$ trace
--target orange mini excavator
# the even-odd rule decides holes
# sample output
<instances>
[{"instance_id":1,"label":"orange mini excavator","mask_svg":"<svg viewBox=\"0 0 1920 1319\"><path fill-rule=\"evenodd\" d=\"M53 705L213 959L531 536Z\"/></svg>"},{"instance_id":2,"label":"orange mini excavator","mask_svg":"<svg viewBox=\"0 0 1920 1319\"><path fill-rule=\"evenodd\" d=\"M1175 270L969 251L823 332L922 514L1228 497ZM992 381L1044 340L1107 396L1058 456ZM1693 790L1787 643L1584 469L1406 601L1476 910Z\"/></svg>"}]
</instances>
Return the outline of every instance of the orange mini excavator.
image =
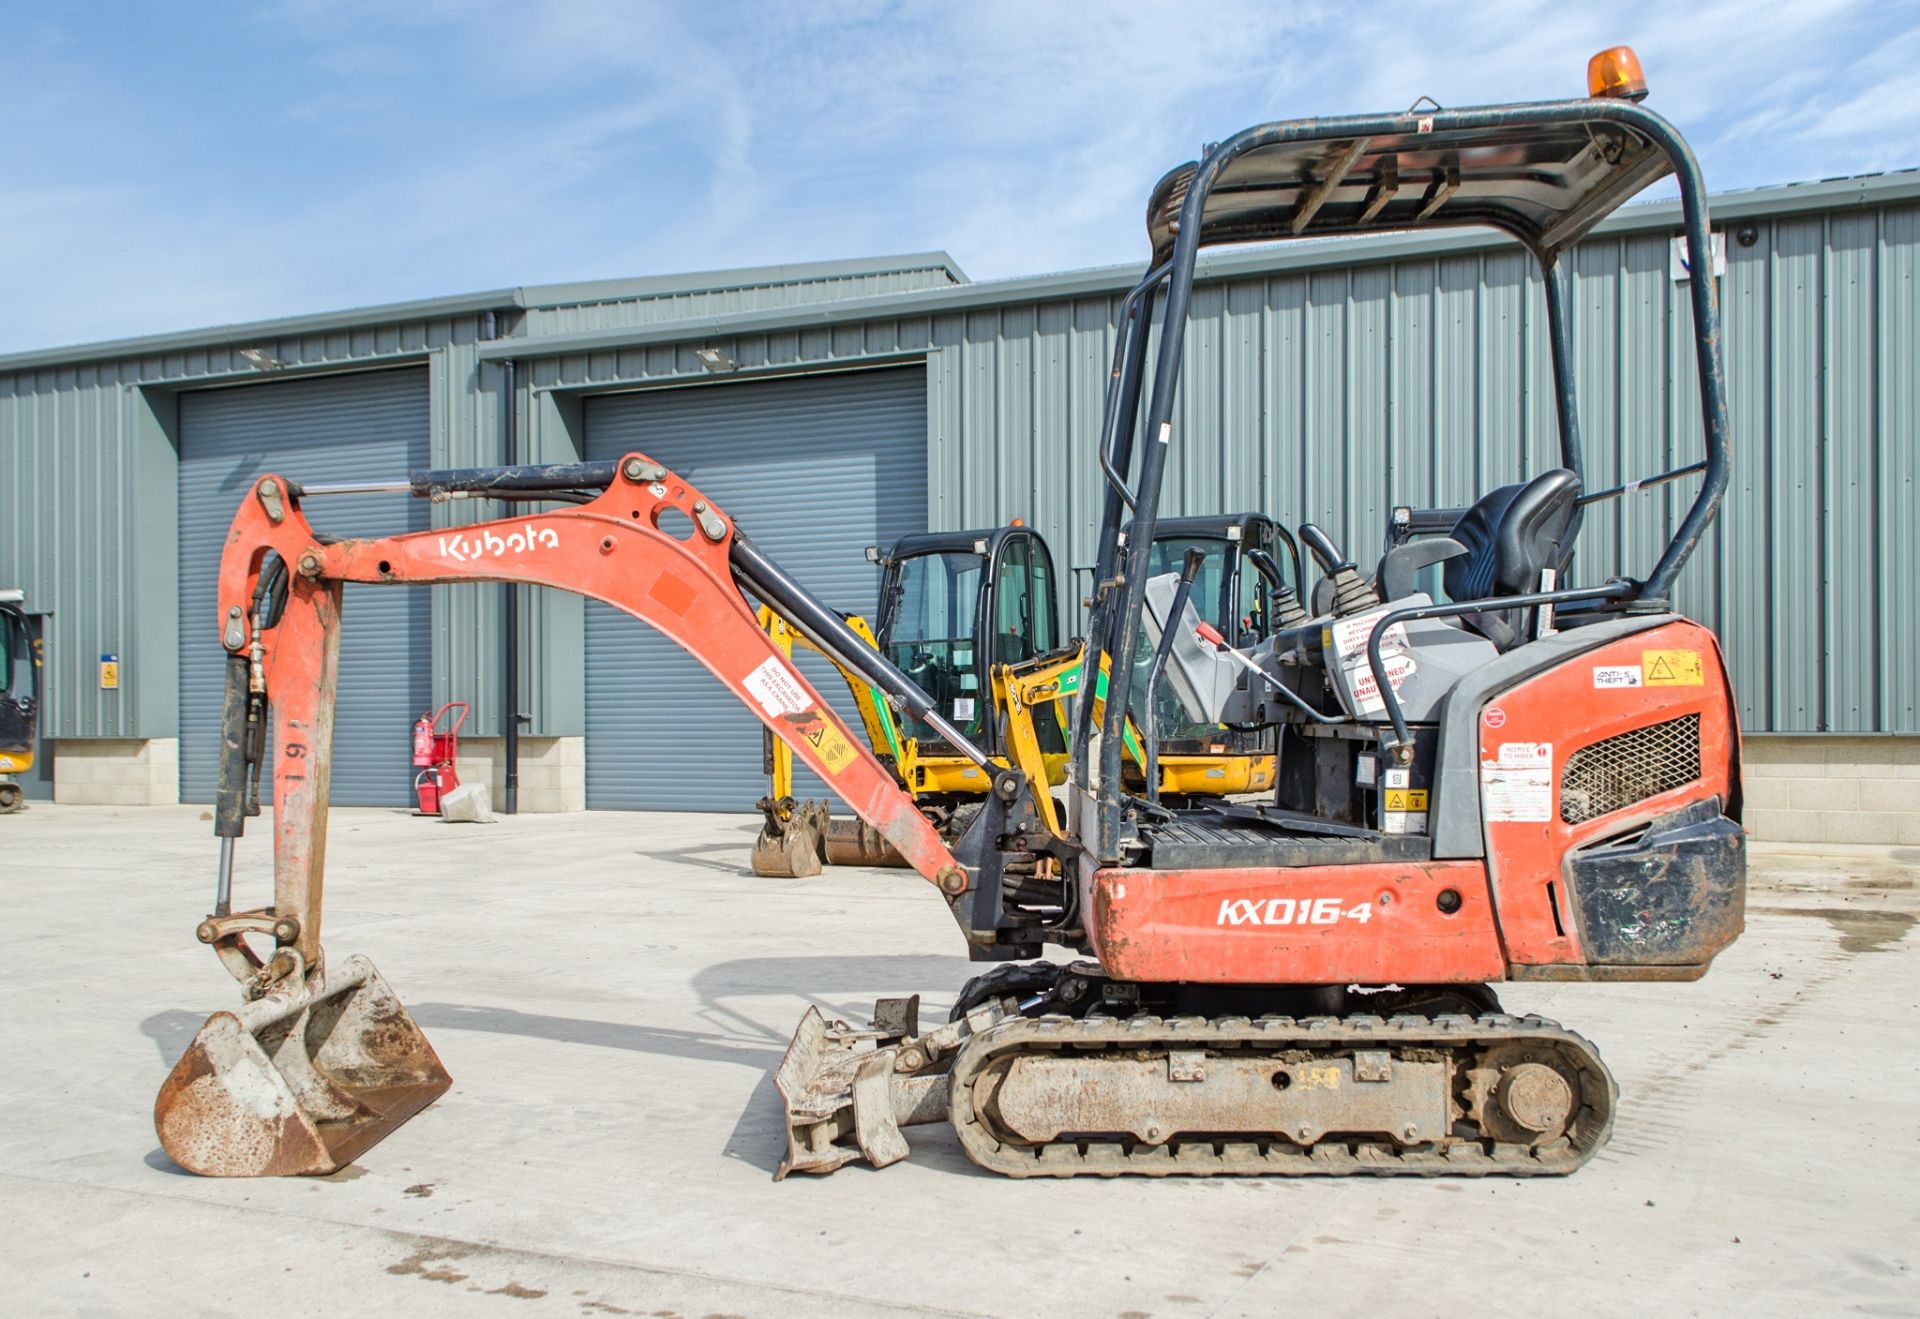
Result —
<instances>
[{"instance_id":1,"label":"orange mini excavator","mask_svg":"<svg viewBox=\"0 0 1920 1319\"><path fill-rule=\"evenodd\" d=\"M941 895L975 960L999 963L964 987L948 1023L922 1031L914 1000L882 1001L868 1030L805 1016L776 1078L789 1109L785 1172L904 1158L903 1125L948 1120L971 1159L1002 1174L1556 1174L1577 1169L1609 1136L1617 1087L1592 1045L1547 1020L1503 1012L1495 982L1692 980L1742 930L1745 874L1736 710L1715 636L1673 610L1675 581L1719 506L1731 463L1713 278L1694 277L1673 332L1692 338L1702 459L1614 490L1586 489L1571 347L1568 251L1604 217L1655 180L1674 177L1690 250L1709 248L1700 170L1674 127L1638 103L1646 88L1630 50L1597 56L1584 99L1271 122L1233 134L1162 178L1148 200L1149 268L1122 302L1099 453L1105 501L1085 644L1089 671L1110 667L1108 699L1073 709L1065 830L1042 828L1018 770L997 764L922 691L766 556L689 481L642 454L574 466L419 472L396 484L423 495L542 501L538 511L460 529L348 541L318 535L307 514L329 490L270 474L246 492L223 551L213 632L228 655L217 905L198 930L242 984L246 1005L213 1016L163 1085L155 1113L163 1147L185 1168L216 1175L324 1172L341 1166L448 1087L446 1071L397 997L363 958L328 958L321 943L322 869L343 585L513 581L578 592L644 618L694 655ZM1193 572L1154 571L1151 554L1169 451L1216 437L1179 434L1177 389L1198 253L1214 244L1489 225L1537 259L1557 406L1559 463L1510 477L1460 509L1396 509L1379 560L1365 568L1318 527L1297 528L1320 578L1255 638L1224 636L1193 607ZM761 630L757 600L993 778L971 827L950 844ZM1279 760L1275 784L1255 797L1153 800L1122 774L1129 685L1165 676L1192 722L1271 733ZM1596 502L1696 478L1690 500L1668 487L1670 539L1653 563L1575 564L1575 534ZM274 791L274 903L232 910L233 846L260 778ZM1083 955L1077 962L1037 960L1049 944Z\"/></svg>"}]
</instances>

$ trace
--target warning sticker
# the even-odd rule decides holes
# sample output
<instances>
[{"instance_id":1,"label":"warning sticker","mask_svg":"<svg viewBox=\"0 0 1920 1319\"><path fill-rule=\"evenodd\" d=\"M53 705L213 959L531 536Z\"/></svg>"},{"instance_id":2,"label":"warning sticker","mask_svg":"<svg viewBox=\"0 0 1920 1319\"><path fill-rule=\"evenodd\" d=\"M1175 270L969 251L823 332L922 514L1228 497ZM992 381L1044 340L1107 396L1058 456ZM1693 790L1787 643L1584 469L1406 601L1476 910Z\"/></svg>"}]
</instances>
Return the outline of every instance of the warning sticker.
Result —
<instances>
[{"instance_id":1,"label":"warning sticker","mask_svg":"<svg viewBox=\"0 0 1920 1319\"><path fill-rule=\"evenodd\" d=\"M1391 835L1418 835L1426 833L1428 816L1425 811L1388 812L1384 815L1382 832Z\"/></svg>"},{"instance_id":2,"label":"warning sticker","mask_svg":"<svg viewBox=\"0 0 1920 1319\"><path fill-rule=\"evenodd\" d=\"M958 697L953 700L953 718L957 721L963 723L970 721L974 717L975 699L971 697Z\"/></svg>"},{"instance_id":3,"label":"warning sticker","mask_svg":"<svg viewBox=\"0 0 1920 1319\"><path fill-rule=\"evenodd\" d=\"M1704 686L1704 669L1701 651L1689 649L1676 650L1647 650L1642 653L1645 686Z\"/></svg>"},{"instance_id":4,"label":"warning sticker","mask_svg":"<svg viewBox=\"0 0 1920 1319\"><path fill-rule=\"evenodd\" d=\"M1496 706L1489 706L1482 715L1483 721L1488 728L1497 729L1505 725L1507 717L1502 707Z\"/></svg>"},{"instance_id":5,"label":"warning sticker","mask_svg":"<svg viewBox=\"0 0 1920 1319\"><path fill-rule=\"evenodd\" d=\"M799 680L777 657L769 657L745 677L744 686L769 716L778 717L805 712L813 708L813 704Z\"/></svg>"},{"instance_id":6,"label":"warning sticker","mask_svg":"<svg viewBox=\"0 0 1920 1319\"><path fill-rule=\"evenodd\" d=\"M1397 835L1426 833L1428 814L1428 790L1402 787L1387 787L1383 793L1383 832ZM1408 770L1389 771L1389 776L1398 775L1404 780Z\"/></svg>"},{"instance_id":7,"label":"warning sticker","mask_svg":"<svg viewBox=\"0 0 1920 1319\"><path fill-rule=\"evenodd\" d=\"M1362 717L1385 712L1385 703L1369 665L1349 674L1356 713ZM1395 693L1399 693L1407 678L1417 671L1417 664L1410 655L1397 655L1382 661L1388 680Z\"/></svg>"},{"instance_id":8,"label":"warning sticker","mask_svg":"<svg viewBox=\"0 0 1920 1319\"><path fill-rule=\"evenodd\" d=\"M1325 631L1330 633L1333 644L1343 662L1358 661L1365 664L1367 645L1375 626L1394 607L1390 606L1333 622ZM1404 624L1394 624L1381 635L1380 651L1384 657L1398 654L1406 650L1407 638Z\"/></svg>"},{"instance_id":9,"label":"warning sticker","mask_svg":"<svg viewBox=\"0 0 1920 1319\"><path fill-rule=\"evenodd\" d=\"M1639 688L1643 686L1643 670L1641 665L1619 665L1615 666L1596 666L1593 671L1593 685L1595 689L1610 689Z\"/></svg>"},{"instance_id":10,"label":"warning sticker","mask_svg":"<svg viewBox=\"0 0 1920 1319\"><path fill-rule=\"evenodd\" d=\"M1552 819L1552 743L1500 743L1496 759L1481 762L1481 783L1487 819L1492 822L1546 822Z\"/></svg>"},{"instance_id":11,"label":"warning sticker","mask_svg":"<svg viewBox=\"0 0 1920 1319\"><path fill-rule=\"evenodd\" d=\"M816 723L802 735L820 755L829 774L837 775L855 760L855 752L850 743L831 723L825 722L825 717L816 711L812 713Z\"/></svg>"}]
</instances>

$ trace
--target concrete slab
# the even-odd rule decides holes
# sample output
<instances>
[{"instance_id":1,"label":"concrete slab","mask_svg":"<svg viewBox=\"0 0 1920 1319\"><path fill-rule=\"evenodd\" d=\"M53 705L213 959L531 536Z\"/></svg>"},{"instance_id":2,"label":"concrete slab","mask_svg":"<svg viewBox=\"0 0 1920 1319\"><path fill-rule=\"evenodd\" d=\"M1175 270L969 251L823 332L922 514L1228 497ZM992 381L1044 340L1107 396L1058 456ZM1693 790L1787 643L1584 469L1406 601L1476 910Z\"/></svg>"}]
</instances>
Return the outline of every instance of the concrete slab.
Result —
<instances>
[{"instance_id":1,"label":"concrete slab","mask_svg":"<svg viewBox=\"0 0 1920 1319\"><path fill-rule=\"evenodd\" d=\"M1695 986L1510 986L1508 1004L1559 1018L1599 1044L1623 1092L1615 1140L1586 1170L1562 1181L1008 1182L974 1170L944 1129L913 1128L910 1163L772 1184L781 1120L769 1076L804 1005L855 1017L878 995L919 991L939 1015L970 971L941 902L905 872L832 871L814 880L761 881L745 869L754 821L726 816L596 814L507 818L490 830L455 830L396 811L338 810L329 846L328 948L367 954L413 1008L456 1080L452 1092L344 1173L325 1180L220 1182L182 1175L156 1148L149 1114L160 1079L208 1013L237 1002L233 985L191 933L212 891L214 843L198 808L36 808L0 822L0 1058L0 1250L10 1312L751 1316L931 1313L1108 1317L1311 1314L1918 1314L1920 973L1916 850L1762 854L1745 938ZM269 833L258 824L241 846L239 901L266 901Z\"/></svg>"}]
</instances>

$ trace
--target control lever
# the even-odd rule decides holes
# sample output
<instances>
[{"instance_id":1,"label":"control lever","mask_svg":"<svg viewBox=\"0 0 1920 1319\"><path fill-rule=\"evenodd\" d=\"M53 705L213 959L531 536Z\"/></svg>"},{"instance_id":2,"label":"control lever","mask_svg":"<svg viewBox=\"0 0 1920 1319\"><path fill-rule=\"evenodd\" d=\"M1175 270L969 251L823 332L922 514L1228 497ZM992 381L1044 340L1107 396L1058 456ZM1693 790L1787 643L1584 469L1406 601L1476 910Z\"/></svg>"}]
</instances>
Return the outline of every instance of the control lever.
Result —
<instances>
[{"instance_id":1,"label":"control lever","mask_svg":"<svg viewBox=\"0 0 1920 1319\"><path fill-rule=\"evenodd\" d=\"M1273 607L1274 621L1278 628L1294 628L1308 622L1311 616L1302 604L1296 590L1287 583L1272 555L1263 549L1253 548L1246 552L1247 560L1267 583Z\"/></svg>"},{"instance_id":2,"label":"control lever","mask_svg":"<svg viewBox=\"0 0 1920 1319\"><path fill-rule=\"evenodd\" d=\"M1353 561L1345 557L1327 534L1315 524L1305 523L1297 527L1298 540L1309 549L1325 574L1331 577L1345 571L1352 571L1356 566Z\"/></svg>"},{"instance_id":3,"label":"control lever","mask_svg":"<svg viewBox=\"0 0 1920 1319\"><path fill-rule=\"evenodd\" d=\"M1337 618L1365 612L1379 606L1382 602L1375 588L1358 576L1355 563L1343 555L1327 534L1314 524L1304 523L1298 529L1298 539L1305 544L1321 567L1332 589L1331 611Z\"/></svg>"}]
</instances>

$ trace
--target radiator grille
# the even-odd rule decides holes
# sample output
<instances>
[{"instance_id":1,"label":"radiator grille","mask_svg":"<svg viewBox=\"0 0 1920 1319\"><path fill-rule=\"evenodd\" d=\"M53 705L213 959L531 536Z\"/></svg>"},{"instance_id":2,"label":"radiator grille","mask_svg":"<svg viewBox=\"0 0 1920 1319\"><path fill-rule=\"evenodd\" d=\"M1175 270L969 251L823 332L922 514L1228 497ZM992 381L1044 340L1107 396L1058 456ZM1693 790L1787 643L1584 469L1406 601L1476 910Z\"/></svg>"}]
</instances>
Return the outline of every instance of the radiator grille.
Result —
<instances>
[{"instance_id":1,"label":"radiator grille","mask_svg":"<svg viewBox=\"0 0 1920 1319\"><path fill-rule=\"evenodd\" d=\"M1560 811L1563 822L1576 825L1695 781L1700 775L1700 715L1696 713L1619 734L1574 752L1567 761L1561 778Z\"/></svg>"}]
</instances>

